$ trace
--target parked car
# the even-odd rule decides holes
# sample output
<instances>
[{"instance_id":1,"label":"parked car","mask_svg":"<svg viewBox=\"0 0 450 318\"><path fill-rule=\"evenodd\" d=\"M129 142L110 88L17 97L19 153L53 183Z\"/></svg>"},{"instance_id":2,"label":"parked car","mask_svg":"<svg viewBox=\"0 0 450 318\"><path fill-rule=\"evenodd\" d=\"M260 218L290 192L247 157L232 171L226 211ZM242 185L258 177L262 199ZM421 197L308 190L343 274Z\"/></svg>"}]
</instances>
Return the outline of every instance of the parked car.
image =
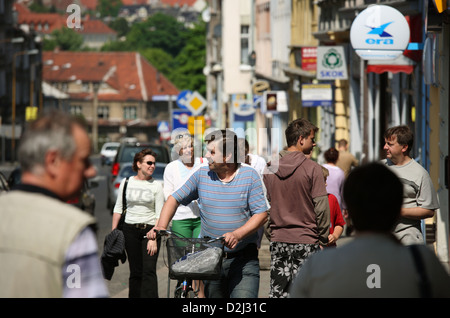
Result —
<instances>
[{"instance_id":1,"label":"parked car","mask_svg":"<svg viewBox=\"0 0 450 318\"><path fill-rule=\"evenodd\" d=\"M132 163L125 163L121 165L121 168L116 178L109 184L108 197L107 208L113 210L118 195L118 191L122 180L128 177L135 176L136 172L132 170ZM163 185L163 178L165 167L168 165L165 163L156 162L155 169L152 177Z\"/></svg>"},{"instance_id":2,"label":"parked car","mask_svg":"<svg viewBox=\"0 0 450 318\"><path fill-rule=\"evenodd\" d=\"M66 202L73 205L93 215L94 215L95 209L95 205L96 203L94 194L90 190L93 188L98 187L98 182L92 180L88 180L84 182L84 183L79 197L70 200ZM10 174L8 180L8 184L10 188L17 184L21 183L21 169L18 167L13 170Z\"/></svg>"},{"instance_id":3,"label":"parked car","mask_svg":"<svg viewBox=\"0 0 450 318\"><path fill-rule=\"evenodd\" d=\"M3 173L0 172L0 194L4 192L8 192L10 189L9 185L6 178Z\"/></svg>"},{"instance_id":4,"label":"parked car","mask_svg":"<svg viewBox=\"0 0 450 318\"><path fill-rule=\"evenodd\" d=\"M117 149L119 148L120 144L119 142L108 142L104 143L100 152L101 158L101 164L104 165L109 165L113 162L115 157L117 153Z\"/></svg>"},{"instance_id":5,"label":"parked car","mask_svg":"<svg viewBox=\"0 0 450 318\"><path fill-rule=\"evenodd\" d=\"M169 149L166 146L147 143L135 142L122 142L119 147L111 169L111 175L108 183L111 183L118 174L122 164L127 163L133 162L135 154L144 149L149 148L153 150L156 154L156 161L162 163L169 163L170 161Z\"/></svg>"}]
</instances>

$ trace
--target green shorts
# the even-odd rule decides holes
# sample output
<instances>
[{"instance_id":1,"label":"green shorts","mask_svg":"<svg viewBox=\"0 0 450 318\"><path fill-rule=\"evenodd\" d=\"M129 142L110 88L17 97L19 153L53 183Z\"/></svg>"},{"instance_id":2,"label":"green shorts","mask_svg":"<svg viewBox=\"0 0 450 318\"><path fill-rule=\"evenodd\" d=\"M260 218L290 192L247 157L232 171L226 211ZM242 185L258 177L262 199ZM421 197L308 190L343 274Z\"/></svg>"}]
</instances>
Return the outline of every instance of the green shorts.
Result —
<instances>
[{"instance_id":1,"label":"green shorts","mask_svg":"<svg viewBox=\"0 0 450 318\"><path fill-rule=\"evenodd\" d=\"M173 220L172 223L172 232L182 237L189 238L198 238L200 234L201 225L201 221L200 217L195 219Z\"/></svg>"}]
</instances>

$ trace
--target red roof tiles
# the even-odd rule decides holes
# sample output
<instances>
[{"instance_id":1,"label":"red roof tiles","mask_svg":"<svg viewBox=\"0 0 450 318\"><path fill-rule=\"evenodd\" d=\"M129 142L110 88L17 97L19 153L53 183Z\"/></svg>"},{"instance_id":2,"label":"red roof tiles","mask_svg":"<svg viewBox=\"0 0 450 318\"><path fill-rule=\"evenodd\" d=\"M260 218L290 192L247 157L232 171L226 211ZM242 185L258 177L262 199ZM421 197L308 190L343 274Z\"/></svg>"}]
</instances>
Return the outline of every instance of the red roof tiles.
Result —
<instances>
[{"instance_id":1,"label":"red roof tiles","mask_svg":"<svg viewBox=\"0 0 450 318\"><path fill-rule=\"evenodd\" d=\"M28 8L19 4L13 4L18 13L18 23L33 26L33 28L39 32L46 34L51 34L53 31L67 26L67 20L70 14L70 12L63 15L56 13L34 13L28 10ZM88 16L81 20L81 24L82 28L80 30L75 29L82 34L115 34L116 32L100 20L91 20Z\"/></svg>"},{"instance_id":2,"label":"red roof tiles","mask_svg":"<svg viewBox=\"0 0 450 318\"><path fill-rule=\"evenodd\" d=\"M72 82L78 80L85 82L96 82L104 79L110 88L117 92L100 90L99 95L99 100L113 100L117 101L134 100L141 100L146 101L151 100L152 96L159 95L178 95L179 91L165 76L161 74L142 56L136 52L43 52L43 79L47 82L51 83L56 82ZM69 90L68 94L75 98L91 98L89 94L83 93L71 93ZM48 61L52 61L51 65Z\"/></svg>"}]
</instances>

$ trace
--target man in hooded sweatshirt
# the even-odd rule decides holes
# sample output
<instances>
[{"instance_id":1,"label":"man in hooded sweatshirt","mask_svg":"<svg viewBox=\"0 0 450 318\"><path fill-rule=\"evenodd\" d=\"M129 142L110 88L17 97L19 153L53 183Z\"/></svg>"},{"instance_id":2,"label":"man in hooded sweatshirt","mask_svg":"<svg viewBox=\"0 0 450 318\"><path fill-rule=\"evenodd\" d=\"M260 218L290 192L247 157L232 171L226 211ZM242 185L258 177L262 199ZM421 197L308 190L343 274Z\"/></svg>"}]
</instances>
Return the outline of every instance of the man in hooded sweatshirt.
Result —
<instances>
[{"instance_id":1,"label":"man in hooded sweatshirt","mask_svg":"<svg viewBox=\"0 0 450 318\"><path fill-rule=\"evenodd\" d=\"M301 118L293 121L289 124L285 132L287 144L287 149L280 152L280 158L278 164L274 162L268 164L263 178L267 191L267 197L271 204L270 221L271 241L270 245L271 257L271 283L269 298L284 298L289 296L289 287L303 263L311 255L327 244L330 224L330 215L326 187L321 166L308 158L315 144L314 138L318 128L305 119Z\"/></svg>"}]
</instances>

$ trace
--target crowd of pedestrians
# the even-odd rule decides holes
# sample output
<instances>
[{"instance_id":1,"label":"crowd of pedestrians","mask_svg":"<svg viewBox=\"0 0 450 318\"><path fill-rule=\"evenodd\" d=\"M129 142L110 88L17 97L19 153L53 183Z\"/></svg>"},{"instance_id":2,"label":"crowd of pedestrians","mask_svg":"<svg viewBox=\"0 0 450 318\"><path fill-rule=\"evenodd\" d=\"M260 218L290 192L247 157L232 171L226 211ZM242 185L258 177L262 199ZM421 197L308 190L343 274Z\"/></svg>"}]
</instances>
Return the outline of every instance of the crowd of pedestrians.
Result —
<instances>
[{"instance_id":1,"label":"crowd of pedestrians","mask_svg":"<svg viewBox=\"0 0 450 318\"><path fill-rule=\"evenodd\" d=\"M259 249L264 225L268 228L271 258L269 298L306 297L450 297L450 277L435 255L424 243L420 225L422 219L433 217L439 205L430 176L410 155L414 137L407 125L389 128L385 134L386 160L361 165L348 150L348 141L340 140L337 148L331 147L324 152L325 163L321 165L311 158L318 128L302 117L288 124L285 133L287 147L279 153L279 158L268 162L249 151L248 141L240 138L230 129L212 130L205 136L206 152L204 157L194 157L194 139L188 134L175 135L173 148L174 160L167 165L164 176L164 187L152 177L157 157L151 149L145 149L134 155L133 168L137 175L122 180L112 219L112 231L123 231L124 245L129 265L129 297L158 298L156 264L161 246L156 230L170 229L182 237L223 237L225 246L220 280L197 281L200 298L257 298L260 284ZM19 149L19 159L23 171L21 184L8 194L0 196L2 223L0 230L0 250L2 254L0 284L0 297L108 297L94 233L91 227L95 219L62 202L76 195L85 179L95 176L95 170L89 161L91 150L88 134L81 123L60 112L52 112L31 123L23 135ZM67 268L74 265L80 268L81 288L71 288ZM354 230L352 241L340 247L336 244L345 228ZM23 233L32 233L33 240L27 240Z\"/></svg>"}]
</instances>

